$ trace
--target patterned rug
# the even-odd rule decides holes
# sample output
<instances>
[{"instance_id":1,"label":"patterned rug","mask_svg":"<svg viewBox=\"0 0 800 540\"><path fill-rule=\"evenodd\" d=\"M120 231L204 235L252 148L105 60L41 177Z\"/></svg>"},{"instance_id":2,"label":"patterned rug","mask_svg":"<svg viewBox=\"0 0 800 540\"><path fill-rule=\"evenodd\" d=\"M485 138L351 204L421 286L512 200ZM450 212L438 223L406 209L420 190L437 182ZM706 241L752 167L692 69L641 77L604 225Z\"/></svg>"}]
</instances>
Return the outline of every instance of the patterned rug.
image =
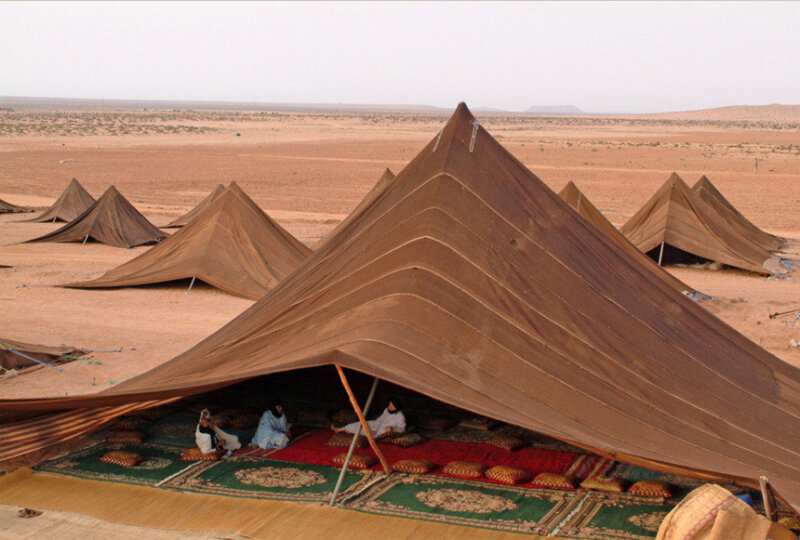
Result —
<instances>
[{"instance_id":1,"label":"patterned rug","mask_svg":"<svg viewBox=\"0 0 800 540\"><path fill-rule=\"evenodd\" d=\"M33 468L37 471L54 473L94 480L109 481L148 486L155 486L171 476L185 469L190 463L179 461L181 449L170 449L145 443L138 445L120 446L101 443L100 444L44 462ZM148 459L131 468L100 462L99 458L109 451L121 449L138 453Z\"/></svg>"},{"instance_id":2,"label":"patterned rug","mask_svg":"<svg viewBox=\"0 0 800 540\"><path fill-rule=\"evenodd\" d=\"M304 464L300 465L268 459L257 459L245 457L235 459L202 463L164 483L163 487L177 490L247 498L271 499L323 503L329 502L339 474L339 469L328 466ZM343 497L351 497L358 494L376 478L380 478L384 474L374 471L356 471L346 475L340 491Z\"/></svg>"},{"instance_id":3,"label":"patterned rug","mask_svg":"<svg viewBox=\"0 0 800 540\"><path fill-rule=\"evenodd\" d=\"M500 485L476 481L458 480L428 475L395 474L371 486L362 494L344 502L345 507L369 513L443 522L505 531L585 539L620 539L641 540L655 537L661 521L678 501L638 497L626 494L606 494L598 492L549 490Z\"/></svg>"}]
</instances>

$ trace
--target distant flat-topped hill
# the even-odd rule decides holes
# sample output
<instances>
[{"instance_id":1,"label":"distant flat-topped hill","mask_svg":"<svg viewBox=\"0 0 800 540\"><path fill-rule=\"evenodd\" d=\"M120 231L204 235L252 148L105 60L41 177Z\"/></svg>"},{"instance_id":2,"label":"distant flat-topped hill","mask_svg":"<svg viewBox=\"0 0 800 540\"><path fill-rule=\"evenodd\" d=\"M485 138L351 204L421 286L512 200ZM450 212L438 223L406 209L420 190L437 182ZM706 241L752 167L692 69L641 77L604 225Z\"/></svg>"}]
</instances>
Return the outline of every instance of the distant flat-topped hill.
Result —
<instances>
[{"instance_id":1,"label":"distant flat-topped hill","mask_svg":"<svg viewBox=\"0 0 800 540\"><path fill-rule=\"evenodd\" d=\"M532 106L525 110L524 112L528 114L557 115L565 114L570 115L582 115L587 113L572 105L556 105L554 106Z\"/></svg>"}]
</instances>

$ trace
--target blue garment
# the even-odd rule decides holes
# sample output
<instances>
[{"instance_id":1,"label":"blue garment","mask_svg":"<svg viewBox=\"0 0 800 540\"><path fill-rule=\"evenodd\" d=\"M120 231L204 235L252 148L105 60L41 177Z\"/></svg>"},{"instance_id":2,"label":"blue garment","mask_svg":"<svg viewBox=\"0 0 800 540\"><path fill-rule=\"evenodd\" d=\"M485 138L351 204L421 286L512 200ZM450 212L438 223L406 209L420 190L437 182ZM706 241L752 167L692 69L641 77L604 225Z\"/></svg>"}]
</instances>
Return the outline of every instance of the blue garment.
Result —
<instances>
[{"instance_id":1,"label":"blue garment","mask_svg":"<svg viewBox=\"0 0 800 540\"><path fill-rule=\"evenodd\" d=\"M269 410L264 412L259 422L259 424L251 443L264 449L277 448L285 448L289 443L289 439L287 434L289 427L285 413L278 418Z\"/></svg>"}]
</instances>

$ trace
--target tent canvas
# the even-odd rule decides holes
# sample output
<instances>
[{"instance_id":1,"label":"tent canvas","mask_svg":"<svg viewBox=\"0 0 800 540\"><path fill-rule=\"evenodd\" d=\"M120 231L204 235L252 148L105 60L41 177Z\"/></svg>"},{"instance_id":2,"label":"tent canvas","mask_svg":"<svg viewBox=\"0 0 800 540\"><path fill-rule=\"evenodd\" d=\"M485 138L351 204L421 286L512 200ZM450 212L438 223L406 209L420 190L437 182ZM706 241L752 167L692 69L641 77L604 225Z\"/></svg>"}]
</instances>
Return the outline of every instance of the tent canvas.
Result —
<instances>
[{"instance_id":1,"label":"tent canvas","mask_svg":"<svg viewBox=\"0 0 800 540\"><path fill-rule=\"evenodd\" d=\"M175 219L165 226L163 228L177 228L185 226L189 223L198 215L226 189L222 184L218 184L210 194L208 195L193 208L183 215Z\"/></svg>"},{"instance_id":2,"label":"tent canvas","mask_svg":"<svg viewBox=\"0 0 800 540\"><path fill-rule=\"evenodd\" d=\"M785 240L772 234L767 233L754 225L729 202L704 174L691 188L705 202L712 207L732 226L743 236L770 251L776 251L782 249L785 244Z\"/></svg>"},{"instance_id":3,"label":"tent canvas","mask_svg":"<svg viewBox=\"0 0 800 540\"><path fill-rule=\"evenodd\" d=\"M33 209L12 204L0 199L0 214L5 213L18 213L33 212Z\"/></svg>"},{"instance_id":4,"label":"tent canvas","mask_svg":"<svg viewBox=\"0 0 800 540\"><path fill-rule=\"evenodd\" d=\"M647 253L661 246L670 246L686 253L712 261L717 261L729 266L763 274L774 274L782 272L779 261L767 250L744 237L729 223L695 193L675 172L661 187L620 230L628 240L643 252Z\"/></svg>"},{"instance_id":5,"label":"tent canvas","mask_svg":"<svg viewBox=\"0 0 800 540\"><path fill-rule=\"evenodd\" d=\"M38 222L49 222L60 221L69 222L75 219L95 203L95 199L91 196L75 178L72 178L65 189L52 206L51 206L40 215L23 221Z\"/></svg>"},{"instance_id":6,"label":"tent canvas","mask_svg":"<svg viewBox=\"0 0 800 540\"><path fill-rule=\"evenodd\" d=\"M0 337L0 366L6 369L18 369L31 366L36 365L36 362L16 353L18 352L44 362L51 363L63 361L63 355L80 356L86 354L82 351L74 347L65 346L55 347L21 342Z\"/></svg>"},{"instance_id":7,"label":"tent canvas","mask_svg":"<svg viewBox=\"0 0 800 540\"><path fill-rule=\"evenodd\" d=\"M99 199L76 218L59 229L26 242L63 242L84 241L90 238L109 245L129 248L145 244L158 242L169 235L154 226L112 185Z\"/></svg>"},{"instance_id":8,"label":"tent canvas","mask_svg":"<svg viewBox=\"0 0 800 540\"><path fill-rule=\"evenodd\" d=\"M710 473L752 483L763 473L781 497L800 508L800 371L763 350L649 271L581 217L487 133L462 103L443 129L397 177L376 203L317 251L273 290L226 326L181 355L100 395L0 401L0 417L7 421L25 415L72 408L103 407L200 393L262 375L334 363L409 388L448 404L603 452L624 461L647 463L650 468Z\"/></svg>"},{"instance_id":9,"label":"tent canvas","mask_svg":"<svg viewBox=\"0 0 800 540\"><path fill-rule=\"evenodd\" d=\"M197 278L232 294L252 299L258 299L298 266L312 251L299 241L261 210L241 189L236 183L232 183L187 225L159 244L135 258L109 271L95 280L69 284L68 287L89 288L120 287L157 283L189 278Z\"/></svg>"}]
</instances>

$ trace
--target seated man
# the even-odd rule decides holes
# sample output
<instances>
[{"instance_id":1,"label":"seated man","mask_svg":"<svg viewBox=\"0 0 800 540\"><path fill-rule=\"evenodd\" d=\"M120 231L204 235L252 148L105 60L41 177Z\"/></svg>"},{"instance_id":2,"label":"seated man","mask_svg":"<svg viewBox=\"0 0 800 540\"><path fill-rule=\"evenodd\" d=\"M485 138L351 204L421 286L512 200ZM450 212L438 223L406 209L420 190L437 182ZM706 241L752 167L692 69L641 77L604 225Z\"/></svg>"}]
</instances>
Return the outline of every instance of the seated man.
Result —
<instances>
[{"instance_id":1,"label":"seated man","mask_svg":"<svg viewBox=\"0 0 800 540\"><path fill-rule=\"evenodd\" d=\"M373 437L379 437L387 433L401 433L405 431L406 427L406 420L402 410L402 402L396 397L390 400L388 405L379 417L373 420L367 422ZM337 433L345 431L355 434L361 425L358 421L339 428L332 426L330 427Z\"/></svg>"},{"instance_id":2,"label":"seated man","mask_svg":"<svg viewBox=\"0 0 800 540\"><path fill-rule=\"evenodd\" d=\"M209 453L216 450L223 449L227 450L225 457L229 456L232 451L242 447L237 436L226 433L215 424L208 409L204 409L201 413L200 418L195 433L195 438L198 448L204 453Z\"/></svg>"},{"instance_id":3,"label":"seated man","mask_svg":"<svg viewBox=\"0 0 800 540\"><path fill-rule=\"evenodd\" d=\"M281 449L288 446L290 439L288 434L290 426L288 422L282 406L279 402L273 402L262 415L254 436L250 444L251 447L259 447L263 449L269 449L274 448Z\"/></svg>"}]
</instances>

